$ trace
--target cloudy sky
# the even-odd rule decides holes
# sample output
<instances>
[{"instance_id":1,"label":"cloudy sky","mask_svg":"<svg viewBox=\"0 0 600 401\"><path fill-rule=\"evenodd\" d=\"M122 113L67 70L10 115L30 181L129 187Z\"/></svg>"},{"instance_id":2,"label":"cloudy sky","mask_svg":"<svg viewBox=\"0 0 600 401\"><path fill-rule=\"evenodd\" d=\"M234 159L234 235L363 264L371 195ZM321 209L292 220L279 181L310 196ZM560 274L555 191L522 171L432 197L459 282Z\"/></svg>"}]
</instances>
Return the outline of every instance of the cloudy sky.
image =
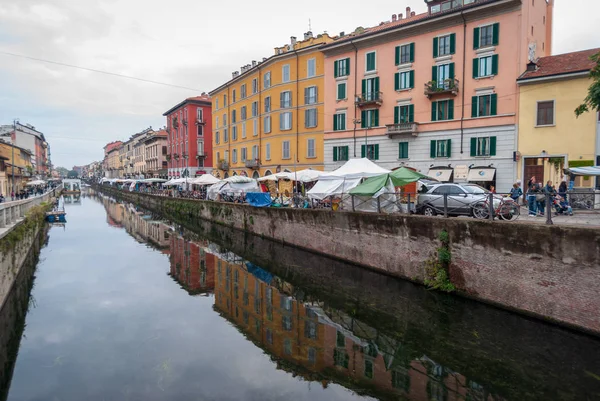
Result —
<instances>
[{"instance_id":1,"label":"cloudy sky","mask_svg":"<svg viewBox=\"0 0 600 401\"><path fill-rule=\"evenodd\" d=\"M166 123L161 114L184 98L212 90L230 78L231 72L242 65L271 55L274 47L287 43L290 36L302 36L311 20L313 33L351 31L358 26L371 26L390 19L391 14L404 12L407 5L418 13L425 10L424 0L382 1L375 7L365 7L365 1L347 0L342 10L337 2L318 3L318 7L271 0L249 1L234 0L211 2L192 0L172 0L168 2L142 2L135 0L8 0L0 2L0 124L9 124L15 117L43 131L51 144L53 164L69 167L101 159L103 146L112 140L123 139L150 126L159 127ZM589 33L594 31L600 6L589 0L556 0L554 54L600 46L600 39ZM181 86L189 89L170 87L12 56L5 53L10 53Z\"/></svg>"}]
</instances>

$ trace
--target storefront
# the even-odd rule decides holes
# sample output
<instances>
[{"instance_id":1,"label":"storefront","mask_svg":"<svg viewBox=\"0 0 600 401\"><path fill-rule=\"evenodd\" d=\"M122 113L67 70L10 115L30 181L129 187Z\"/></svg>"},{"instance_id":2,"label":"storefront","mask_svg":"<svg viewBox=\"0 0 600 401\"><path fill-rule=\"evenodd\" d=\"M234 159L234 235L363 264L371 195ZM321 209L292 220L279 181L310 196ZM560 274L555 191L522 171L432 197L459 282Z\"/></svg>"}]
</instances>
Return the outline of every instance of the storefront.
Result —
<instances>
[{"instance_id":1,"label":"storefront","mask_svg":"<svg viewBox=\"0 0 600 401\"><path fill-rule=\"evenodd\" d=\"M438 167L431 167L427 174L428 176L435 179L440 182L453 182L454 177L454 171L451 167L443 166Z\"/></svg>"},{"instance_id":2,"label":"storefront","mask_svg":"<svg viewBox=\"0 0 600 401\"><path fill-rule=\"evenodd\" d=\"M469 169L467 181L471 183L479 185L487 189L491 189L492 185L496 189L496 169L491 167L484 166L480 167L473 167Z\"/></svg>"}]
</instances>

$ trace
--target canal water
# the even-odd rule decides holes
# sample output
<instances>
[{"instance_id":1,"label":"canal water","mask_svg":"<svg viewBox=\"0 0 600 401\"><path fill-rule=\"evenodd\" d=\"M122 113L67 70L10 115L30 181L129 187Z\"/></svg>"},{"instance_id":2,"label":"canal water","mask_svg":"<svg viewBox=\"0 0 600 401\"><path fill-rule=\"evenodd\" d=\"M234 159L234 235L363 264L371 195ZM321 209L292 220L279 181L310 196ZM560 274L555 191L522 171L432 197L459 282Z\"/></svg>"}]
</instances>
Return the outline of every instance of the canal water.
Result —
<instances>
[{"instance_id":1,"label":"canal water","mask_svg":"<svg viewBox=\"0 0 600 401\"><path fill-rule=\"evenodd\" d=\"M62 400L419 400L600 400L600 340L463 299L426 290L418 286L257 238L201 222L175 222L100 194L91 194L78 199L67 199L67 226L53 226L38 261L3 309L0 342L2 398L14 401Z\"/></svg>"}]
</instances>

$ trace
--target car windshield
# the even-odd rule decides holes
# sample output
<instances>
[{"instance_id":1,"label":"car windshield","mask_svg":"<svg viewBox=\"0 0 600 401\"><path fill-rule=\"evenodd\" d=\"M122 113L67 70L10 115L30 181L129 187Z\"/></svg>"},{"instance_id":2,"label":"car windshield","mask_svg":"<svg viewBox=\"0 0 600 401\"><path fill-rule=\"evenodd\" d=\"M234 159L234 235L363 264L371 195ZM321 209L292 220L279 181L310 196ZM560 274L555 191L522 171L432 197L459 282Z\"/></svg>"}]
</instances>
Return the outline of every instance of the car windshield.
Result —
<instances>
[{"instance_id":1,"label":"car windshield","mask_svg":"<svg viewBox=\"0 0 600 401\"><path fill-rule=\"evenodd\" d=\"M484 188L477 185L465 185L461 187L468 193L473 194L486 194L490 192Z\"/></svg>"}]
</instances>

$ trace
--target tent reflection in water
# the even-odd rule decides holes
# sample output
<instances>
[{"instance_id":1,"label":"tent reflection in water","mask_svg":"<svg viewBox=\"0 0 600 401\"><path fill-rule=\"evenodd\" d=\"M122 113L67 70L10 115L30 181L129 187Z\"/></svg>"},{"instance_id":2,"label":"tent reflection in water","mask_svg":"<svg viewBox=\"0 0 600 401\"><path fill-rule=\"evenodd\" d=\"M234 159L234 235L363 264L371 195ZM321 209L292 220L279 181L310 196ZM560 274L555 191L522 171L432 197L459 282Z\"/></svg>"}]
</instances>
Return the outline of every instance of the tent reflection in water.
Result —
<instances>
[{"instance_id":1,"label":"tent reflection in water","mask_svg":"<svg viewBox=\"0 0 600 401\"><path fill-rule=\"evenodd\" d=\"M366 180L361 184L350 190L350 194L354 196L354 210L368 212L378 212L393 213L399 211L398 202L399 199L396 193L396 188L405 186L421 179L430 179L430 177L405 167L402 167L390 173L370 178ZM410 204L406 207L410 208Z\"/></svg>"}]
</instances>

